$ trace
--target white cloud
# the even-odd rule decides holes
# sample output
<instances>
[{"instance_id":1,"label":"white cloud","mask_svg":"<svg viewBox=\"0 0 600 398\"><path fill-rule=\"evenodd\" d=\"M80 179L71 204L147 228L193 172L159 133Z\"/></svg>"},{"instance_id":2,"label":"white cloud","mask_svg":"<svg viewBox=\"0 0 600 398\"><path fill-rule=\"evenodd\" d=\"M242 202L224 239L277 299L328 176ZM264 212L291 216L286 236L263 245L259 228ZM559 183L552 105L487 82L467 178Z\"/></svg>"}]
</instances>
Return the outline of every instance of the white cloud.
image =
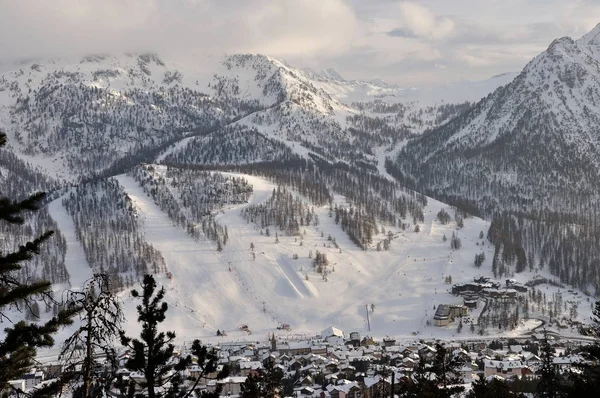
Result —
<instances>
[{"instance_id":1,"label":"white cloud","mask_svg":"<svg viewBox=\"0 0 600 398\"><path fill-rule=\"evenodd\" d=\"M0 0L0 54L20 57L52 54L154 50L160 52L261 52L276 56L314 56L325 53L336 54L347 50L351 42L360 36L360 30L354 10L342 0L170 0Z\"/></svg>"},{"instance_id":2,"label":"white cloud","mask_svg":"<svg viewBox=\"0 0 600 398\"><path fill-rule=\"evenodd\" d=\"M383 78L391 82L409 85L443 84L460 79L483 79L502 72L519 70L533 57L546 48L558 36L580 37L600 21L600 2L596 0L272 0L0 0L0 61L5 58L91 53L113 53L125 51L155 51L166 56L194 53L209 54L255 52L284 58L294 65L318 68L336 67L343 75L353 78Z\"/></svg>"},{"instance_id":3,"label":"white cloud","mask_svg":"<svg viewBox=\"0 0 600 398\"><path fill-rule=\"evenodd\" d=\"M448 37L454 32L455 24L452 20L446 17L438 17L425 7L412 2L403 2L399 4L401 25L406 31L417 37L429 39L440 39Z\"/></svg>"}]
</instances>

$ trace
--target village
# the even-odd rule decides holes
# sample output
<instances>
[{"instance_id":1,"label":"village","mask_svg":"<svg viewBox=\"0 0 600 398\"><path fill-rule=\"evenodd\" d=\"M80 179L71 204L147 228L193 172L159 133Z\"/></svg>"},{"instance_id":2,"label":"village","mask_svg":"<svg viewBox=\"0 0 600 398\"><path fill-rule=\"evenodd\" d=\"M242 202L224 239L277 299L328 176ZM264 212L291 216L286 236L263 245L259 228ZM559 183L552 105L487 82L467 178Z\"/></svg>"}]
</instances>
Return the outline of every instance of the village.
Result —
<instances>
[{"instance_id":1,"label":"village","mask_svg":"<svg viewBox=\"0 0 600 398\"><path fill-rule=\"evenodd\" d=\"M332 326L313 336L288 334L279 336L272 334L267 341L222 341L206 345L217 350L219 361L217 372L203 376L195 391L214 391L218 384L222 386L221 397L235 397L240 395L242 386L248 377L258 375L267 369L279 371L283 378L279 397L363 398L389 396L392 388L396 389L412 375L422 358L427 366L435 359L437 341L399 341L389 336L378 341L368 336L363 337L357 332L348 333ZM536 380L542 363L539 353L541 339L547 339L555 352L553 362L560 373L566 371L583 359L577 353L581 346L590 343L580 339L562 339L555 333L537 333L526 339L468 340L442 343L447 352L462 359L464 365L459 371L466 387L479 378ZM49 363L31 370L20 379L11 382L12 387L31 392L60 375L62 367L56 363ZM125 350L119 353L119 374L121 378L143 381L143 375L126 370L125 364L131 353ZM187 376L196 377L202 370L195 364L186 369ZM216 375L226 365L230 370L229 376L221 380L216 380ZM173 362L188 352L184 344L174 355Z\"/></svg>"}]
</instances>

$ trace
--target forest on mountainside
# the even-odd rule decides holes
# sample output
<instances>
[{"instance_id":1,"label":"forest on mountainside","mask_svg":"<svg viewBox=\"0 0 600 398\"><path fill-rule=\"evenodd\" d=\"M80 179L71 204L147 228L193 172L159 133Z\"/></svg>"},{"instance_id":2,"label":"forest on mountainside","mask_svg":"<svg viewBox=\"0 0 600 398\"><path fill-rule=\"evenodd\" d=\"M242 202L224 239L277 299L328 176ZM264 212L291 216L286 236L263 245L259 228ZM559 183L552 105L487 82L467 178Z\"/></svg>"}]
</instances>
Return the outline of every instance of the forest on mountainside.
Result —
<instances>
[{"instance_id":1,"label":"forest on mountainside","mask_svg":"<svg viewBox=\"0 0 600 398\"><path fill-rule=\"evenodd\" d=\"M342 163L332 163L314 156L311 160L296 160L272 162L265 162L243 165L169 165L194 170L207 170L236 171L264 177L281 186L290 188L309 200L315 206L328 205L333 216L335 209L337 222L342 222L342 227L352 240L361 248L368 249L372 242L372 237L378 230L378 223L397 226L405 230L409 225L422 223L424 219L423 208L427 203L425 196L404 188L398 184L368 170L364 170ZM336 204L334 209L333 194L343 196L347 205Z\"/></svg>"},{"instance_id":2,"label":"forest on mountainside","mask_svg":"<svg viewBox=\"0 0 600 398\"><path fill-rule=\"evenodd\" d=\"M226 205L246 203L252 193L252 186L242 178L229 176L216 172L201 171L190 169L166 166L142 165L132 171L133 176L143 189L169 217L174 223L187 231L195 240L206 239L214 242L219 251L227 244L228 236L227 226L220 225L215 218L218 211Z\"/></svg>"},{"instance_id":3,"label":"forest on mountainside","mask_svg":"<svg viewBox=\"0 0 600 398\"><path fill-rule=\"evenodd\" d=\"M41 245L40 250L40 256L35 256L27 267L21 268L18 272L18 280L24 281L48 280L53 283L67 283L69 277L67 269L65 268L66 242L65 238L50 215L48 209L43 207L39 211L27 214L24 224L0 223L0 250L3 252L15 249L39 235L44 231L53 230L55 234L49 239L53 244ZM4 195L21 200L37 192L56 189L57 183L43 174L37 169L26 163L7 150L0 150L0 191Z\"/></svg>"},{"instance_id":4,"label":"forest on mountainside","mask_svg":"<svg viewBox=\"0 0 600 398\"><path fill-rule=\"evenodd\" d=\"M146 241L140 229L137 214L132 202L116 179L111 178L98 180L77 186L63 199L62 204L73 219L75 226L75 233L83 248L88 265L95 272L109 275L112 288L118 291L133 285L142 276L149 273L162 273L166 271L166 265L162 254Z\"/></svg>"},{"instance_id":5,"label":"forest on mountainside","mask_svg":"<svg viewBox=\"0 0 600 398\"><path fill-rule=\"evenodd\" d=\"M273 189L272 195L263 203L250 205L242 209L241 215L244 219L257 225L261 230L273 225L281 232L288 236L299 235L302 227L310 225L319 225L317 216L312 208L283 186L279 185L276 189ZM266 236L269 236L269 231Z\"/></svg>"}]
</instances>

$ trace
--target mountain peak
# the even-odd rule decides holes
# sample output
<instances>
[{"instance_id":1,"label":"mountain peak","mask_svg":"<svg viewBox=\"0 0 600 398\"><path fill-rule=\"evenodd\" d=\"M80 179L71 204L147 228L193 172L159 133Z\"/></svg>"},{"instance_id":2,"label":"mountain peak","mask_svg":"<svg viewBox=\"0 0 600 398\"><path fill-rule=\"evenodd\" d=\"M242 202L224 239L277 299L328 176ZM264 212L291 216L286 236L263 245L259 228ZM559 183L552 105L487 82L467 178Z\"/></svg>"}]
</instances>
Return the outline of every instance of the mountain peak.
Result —
<instances>
[{"instance_id":1,"label":"mountain peak","mask_svg":"<svg viewBox=\"0 0 600 398\"><path fill-rule=\"evenodd\" d=\"M337 81L338 81L342 82L346 80L333 68L329 68L323 73L327 76Z\"/></svg>"},{"instance_id":2,"label":"mountain peak","mask_svg":"<svg viewBox=\"0 0 600 398\"><path fill-rule=\"evenodd\" d=\"M556 50L563 48L566 46L570 46L576 42L571 38L567 36L553 40L552 42L549 46L546 52L551 54L556 52Z\"/></svg>"},{"instance_id":3,"label":"mountain peak","mask_svg":"<svg viewBox=\"0 0 600 398\"><path fill-rule=\"evenodd\" d=\"M600 45L600 22L599 24L595 26L592 30L583 36L579 39L576 41L580 44L587 45L593 45L597 46Z\"/></svg>"}]
</instances>

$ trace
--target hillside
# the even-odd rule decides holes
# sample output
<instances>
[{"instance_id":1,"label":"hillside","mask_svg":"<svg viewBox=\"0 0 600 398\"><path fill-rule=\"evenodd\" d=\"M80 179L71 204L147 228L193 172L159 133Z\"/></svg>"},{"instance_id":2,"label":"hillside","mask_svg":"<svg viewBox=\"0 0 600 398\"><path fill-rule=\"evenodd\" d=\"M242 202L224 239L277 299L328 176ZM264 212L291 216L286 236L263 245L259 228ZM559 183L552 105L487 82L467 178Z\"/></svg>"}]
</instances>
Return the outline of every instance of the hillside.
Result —
<instances>
[{"instance_id":1,"label":"hillside","mask_svg":"<svg viewBox=\"0 0 600 398\"><path fill-rule=\"evenodd\" d=\"M534 299L527 313L533 320L520 320L503 330L493 326L502 319L490 304L487 312L488 320L478 319L484 302L468 317L474 324L472 331L468 319L461 333L457 331L457 321L446 327L433 326L434 306L445 303L462 305L462 298L450 295L451 284L470 282L476 277L491 276L493 247L481 234L490 224L478 218L465 218L461 229L453 219L443 225L437 214L442 209L453 215L453 208L433 200L427 200L423 221L399 227L381 224L366 252L358 247L330 214L329 205L314 206L314 219L297 233L289 233L273 225L269 226L270 232L243 218L244 210L267 202L278 185L264 178L237 174L225 174L227 178L240 178L252 185L252 194L245 203L225 205L216 215L216 223L227 227L228 240L219 252L214 241L194 235L177 225L133 176L120 175L116 179L132 203L143 239L159 251L165 260L165 270L154 275L167 289L166 299L169 304L169 328L176 330L181 340L213 337L218 329L232 338L251 338L237 327L246 323L252 334L262 336L284 323L292 326L291 334L312 333L330 325L375 336L390 335L408 339L416 336L466 338L470 336L522 336L541 323L534 318L549 319L541 311L542 306L554 305L554 295L561 290L564 302L578 303L578 312L574 319L585 321L590 311L586 301L562 289L546 285L538 286L548 297L549 303L534 309ZM546 275L536 271L515 276L522 283ZM155 165L152 174L157 178L169 178L166 167ZM349 203L343 196L334 195L333 206L346 207ZM473 265L474 255L484 253L486 258L479 269ZM452 249L450 237L454 234L463 242L460 249ZM134 303L122 292L127 313L132 313ZM312 202L294 190L292 195L308 205ZM319 253L326 255L326 262L314 265ZM61 224L67 237L73 233L63 220ZM132 331L137 328L131 316L126 327ZM61 210L51 206L51 213L59 218ZM70 242L67 253L81 249ZM562 334L576 334L576 330L561 330ZM370 318L370 331L367 326L366 310Z\"/></svg>"},{"instance_id":2,"label":"hillside","mask_svg":"<svg viewBox=\"0 0 600 398\"><path fill-rule=\"evenodd\" d=\"M576 42L569 38L557 39L541 54L531 61L511 83L498 89L480 102L471 110L433 131L408 143L398 155L396 162L406 179L435 192L476 202L480 208L492 208L497 205L505 208L548 209L559 211L567 211L586 206L598 196L598 135L594 133L600 116L600 59L597 51L600 26Z\"/></svg>"},{"instance_id":3,"label":"hillside","mask_svg":"<svg viewBox=\"0 0 600 398\"><path fill-rule=\"evenodd\" d=\"M600 116L600 59L598 50L600 30L600 25L579 40L568 38L557 39L542 53L531 61L511 83L498 89L465 113L442 126L407 143L392 162L388 162L388 170L407 184L441 199L457 204L488 217L497 216L497 225L502 225L504 242L497 241L497 246L512 246L526 252L526 262L546 266L563 281L593 292L600 290L600 281L596 263L599 234L596 221L600 197L598 189L599 160L597 127Z\"/></svg>"},{"instance_id":4,"label":"hillside","mask_svg":"<svg viewBox=\"0 0 600 398\"><path fill-rule=\"evenodd\" d=\"M241 54L221 58L203 57L182 64L149 54L97 55L75 58L31 60L15 64L0 65L0 128L8 134L12 151L22 159L40 167L48 176L70 180L95 174L112 175L142 161L151 161L159 151L184 138L229 134L225 128L235 122L246 127L259 126L279 141L294 142L312 151L326 153L338 159L373 161L369 156L377 146L394 144L407 137L436 126L465 109L464 102L476 100L473 93L463 95L460 84L442 96L437 104L430 101L420 104L412 95L409 99L389 97L391 107L381 110L381 99L374 100L370 94L356 89L356 83L343 81L328 85L317 75L297 69L281 61L261 55ZM504 81L496 79L475 92L484 95ZM361 93L346 102L339 91ZM341 150L333 150L340 144Z\"/></svg>"},{"instance_id":5,"label":"hillside","mask_svg":"<svg viewBox=\"0 0 600 398\"><path fill-rule=\"evenodd\" d=\"M166 61L153 54L121 56L97 56L76 60L59 60L2 67L0 127L8 132L11 147L3 164L20 164L31 182L18 192L7 188L7 194L26 194L38 188L54 190L47 218L57 224L41 224L60 231L61 250L57 254L55 298L66 288L76 288L94 272L107 273L126 304L129 320L135 309L126 292L147 272L155 274L166 287L172 318L169 323L183 339L214 336L218 330L239 338L247 335L237 327L246 323L253 333L273 332L279 324L290 324L295 332L312 333L330 324L379 336L456 336L456 322L447 327L433 327L434 306L445 303L460 304L464 299L448 294L453 284L484 276L500 282L511 276L523 283L539 277L551 278L547 268L535 267L518 274L508 266L498 275L490 224L398 184L384 169L385 155L401 150L407 139L422 134L471 109L473 101L510 78L510 74L479 83L464 83L437 89L403 89L377 81L347 81L332 72L325 74L296 69L282 61L259 55L233 55L192 67ZM548 307L563 302L558 288L545 284L549 298L530 307L523 298L512 309L533 318L526 321L491 305L480 320L481 307L472 314L463 336L521 335L540 324ZM570 305L580 308L576 319L585 320L589 311L582 299L569 296ZM451 216L450 223L439 219L441 208ZM475 257L482 259L479 269L474 265ZM365 321L368 310L371 330ZM490 326L501 323L501 331Z\"/></svg>"}]
</instances>

